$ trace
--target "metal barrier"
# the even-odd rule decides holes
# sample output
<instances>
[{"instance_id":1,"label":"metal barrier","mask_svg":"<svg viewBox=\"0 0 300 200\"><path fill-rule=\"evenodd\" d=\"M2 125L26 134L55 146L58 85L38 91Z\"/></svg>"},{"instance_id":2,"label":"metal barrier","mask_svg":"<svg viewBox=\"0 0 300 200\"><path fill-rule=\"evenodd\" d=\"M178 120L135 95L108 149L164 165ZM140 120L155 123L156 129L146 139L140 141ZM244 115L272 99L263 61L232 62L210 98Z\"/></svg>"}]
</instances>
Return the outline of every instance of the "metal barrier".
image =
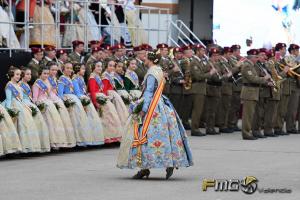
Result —
<instances>
[{"instance_id":1,"label":"metal barrier","mask_svg":"<svg viewBox=\"0 0 300 200\"><path fill-rule=\"evenodd\" d=\"M123 6L125 18L125 23L127 20L127 14L126 5L115 3L108 4L103 0L98 1L96 0L70 0L66 1L58 0L53 0L52 8L55 7L52 11L54 22L50 23L45 20L45 10L46 4L43 0L41 1L40 12L41 18L40 22L35 22L30 20L30 0L25 0L24 22L16 22L10 17L6 20L0 17L0 25L7 25L9 36L7 40L8 47L1 47L0 50L9 50L11 56L12 50L23 50L28 51L30 44L30 38L33 33L34 28L41 27L40 44L43 48L45 45L45 29L53 27L55 31L54 30L55 45L57 48L70 49L71 45L63 46L63 37L73 37L73 35L61 35L62 25L66 29L71 27L76 28L81 27L84 34L83 39L85 43L85 49L88 50L88 41L89 43L88 32L94 28L98 29L99 33L103 33L104 30L111 33L109 42L112 46L117 41L116 37L122 29L126 28L130 31L137 33L132 44L138 44L141 39L140 37L144 37L152 32L157 33L157 43L159 43L160 34L164 33L167 37L169 31L168 28L167 21L161 21L160 18L161 13L166 13L169 17L169 9L135 5L134 14L139 17L141 12L147 15L148 22L141 25L140 17L135 18L134 26L129 26L126 24L113 24L117 20L115 14L112 14L110 24L106 25L101 24L101 16L103 9L107 12L105 9L110 8L111 13L115 13L115 6ZM22 41L23 41L22 45L17 48L10 47L13 39L13 34L15 34L16 25L23 25ZM90 4L98 4L99 9L93 12L98 12L99 18L94 20L100 22L97 24L90 24L88 21L88 15L92 12L89 8ZM63 14L62 9L65 3L69 3L69 9L70 21L65 22L61 22L60 17ZM76 4L80 6L84 13L82 22L78 23L73 19L76 17L75 8ZM8 0L8 17L15 10L15 6L12 0ZM151 16L154 13L159 14L157 23L151 23ZM166 23L166 28L161 28L162 23ZM150 38L148 37L146 42L150 43ZM144 33L142 35L138 33ZM17 0L16 2L21 2ZM152 24L152 27L149 26Z\"/></svg>"},{"instance_id":2,"label":"metal barrier","mask_svg":"<svg viewBox=\"0 0 300 200\"><path fill-rule=\"evenodd\" d=\"M175 45L179 47L181 45L178 43L181 43L185 45L191 44L193 45L195 44L194 40L198 43L204 46L205 46L203 42L195 35L193 31L191 31L189 27L181 20L176 20L175 22L171 21L169 21L169 26L168 41L171 45ZM170 30L175 30L173 31Z\"/></svg>"}]
</instances>

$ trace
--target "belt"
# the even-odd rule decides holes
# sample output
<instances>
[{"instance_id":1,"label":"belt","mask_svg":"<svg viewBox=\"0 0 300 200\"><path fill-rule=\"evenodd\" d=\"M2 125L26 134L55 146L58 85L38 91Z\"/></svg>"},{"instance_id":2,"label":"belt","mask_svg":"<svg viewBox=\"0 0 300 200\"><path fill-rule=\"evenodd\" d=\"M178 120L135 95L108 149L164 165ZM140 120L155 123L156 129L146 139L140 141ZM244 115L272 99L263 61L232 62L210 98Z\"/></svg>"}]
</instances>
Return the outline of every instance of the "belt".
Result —
<instances>
[{"instance_id":1,"label":"belt","mask_svg":"<svg viewBox=\"0 0 300 200\"><path fill-rule=\"evenodd\" d=\"M260 84L252 83L243 83L244 86L253 87L260 87Z\"/></svg>"},{"instance_id":2,"label":"belt","mask_svg":"<svg viewBox=\"0 0 300 200\"><path fill-rule=\"evenodd\" d=\"M222 82L218 82L208 81L207 84L213 86L222 86Z\"/></svg>"}]
</instances>

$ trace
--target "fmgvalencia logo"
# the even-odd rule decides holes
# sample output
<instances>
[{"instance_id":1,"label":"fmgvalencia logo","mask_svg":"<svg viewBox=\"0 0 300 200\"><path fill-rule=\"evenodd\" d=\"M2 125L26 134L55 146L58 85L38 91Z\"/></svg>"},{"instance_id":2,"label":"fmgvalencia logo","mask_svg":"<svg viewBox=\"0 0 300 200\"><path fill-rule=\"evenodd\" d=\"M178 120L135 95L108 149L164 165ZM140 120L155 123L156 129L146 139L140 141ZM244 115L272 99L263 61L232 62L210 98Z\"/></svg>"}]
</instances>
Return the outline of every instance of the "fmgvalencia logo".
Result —
<instances>
[{"instance_id":1,"label":"fmgvalencia logo","mask_svg":"<svg viewBox=\"0 0 300 200\"><path fill-rule=\"evenodd\" d=\"M248 176L246 177L245 177L241 184L241 189L244 193L249 194L253 194L257 189L257 184L258 180L253 176Z\"/></svg>"},{"instance_id":2,"label":"fmgvalencia logo","mask_svg":"<svg viewBox=\"0 0 300 200\"><path fill-rule=\"evenodd\" d=\"M204 179L202 185L202 191L207 191L208 187L214 188L214 191L219 192L227 192L229 191L236 192L240 190L244 193L248 195L254 194L257 190L260 193L271 193L269 194L276 193L291 193L292 191L291 189L285 188L277 189L279 188L259 188L258 185L258 180L256 177L252 176L246 176L243 180L237 179Z\"/></svg>"}]
</instances>

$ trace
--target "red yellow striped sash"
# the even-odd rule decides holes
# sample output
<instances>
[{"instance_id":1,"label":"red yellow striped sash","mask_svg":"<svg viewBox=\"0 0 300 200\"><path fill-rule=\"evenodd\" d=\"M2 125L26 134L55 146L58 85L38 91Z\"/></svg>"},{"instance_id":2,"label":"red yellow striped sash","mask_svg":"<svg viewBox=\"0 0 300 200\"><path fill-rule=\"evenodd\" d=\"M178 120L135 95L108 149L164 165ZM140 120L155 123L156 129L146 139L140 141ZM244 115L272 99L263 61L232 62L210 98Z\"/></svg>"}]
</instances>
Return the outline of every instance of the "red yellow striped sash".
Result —
<instances>
[{"instance_id":1,"label":"red yellow striped sash","mask_svg":"<svg viewBox=\"0 0 300 200\"><path fill-rule=\"evenodd\" d=\"M162 80L159 86L154 94L153 98L151 102L147 113L145 117L144 123L141 132L141 136L139 133L139 126L138 122L134 122L134 139L132 145L132 147L136 147L140 145L145 144L147 141L147 131L148 131L151 120L156 107L157 107L158 103L163 91L165 83L164 84L164 80Z\"/></svg>"}]
</instances>

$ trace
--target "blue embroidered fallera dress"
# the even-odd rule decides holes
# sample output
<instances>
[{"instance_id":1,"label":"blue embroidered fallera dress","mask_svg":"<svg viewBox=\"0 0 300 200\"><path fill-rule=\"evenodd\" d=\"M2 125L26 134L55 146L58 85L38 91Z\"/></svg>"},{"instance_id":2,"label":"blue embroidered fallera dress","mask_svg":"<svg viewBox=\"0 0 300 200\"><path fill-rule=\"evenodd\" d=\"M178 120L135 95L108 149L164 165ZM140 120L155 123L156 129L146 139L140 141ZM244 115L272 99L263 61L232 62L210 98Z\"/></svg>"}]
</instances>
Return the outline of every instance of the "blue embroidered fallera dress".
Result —
<instances>
[{"instance_id":1,"label":"blue embroidered fallera dress","mask_svg":"<svg viewBox=\"0 0 300 200\"><path fill-rule=\"evenodd\" d=\"M5 89L6 95L6 100L2 103L4 104L6 108L15 109L19 111L15 125L21 142L22 147L22 151L23 153L34 152L41 152L41 147L38 130L34 122L30 108L23 103L23 94L21 89L18 85L11 82L8 82L8 83Z\"/></svg>"},{"instance_id":2,"label":"blue embroidered fallera dress","mask_svg":"<svg viewBox=\"0 0 300 200\"><path fill-rule=\"evenodd\" d=\"M191 151L188 142L186 133L180 120L170 101L165 96L161 96L153 114L147 133L147 143L143 144L141 148L142 163L138 166L137 148L131 146L133 139L133 131L132 124L128 123L123 136L117 166L120 168L128 168L132 169L138 167L143 169L175 167L187 167L193 165ZM156 66L150 68L144 80L145 86L145 90L143 95L144 101L142 110L147 113L154 94L158 86L158 84L161 80L163 75L160 68Z\"/></svg>"},{"instance_id":3,"label":"blue embroidered fallera dress","mask_svg":"<svg viewBox=\"0 0 300 200\"><path fill-rule=\"evenodd\" d=\"M31 98L32 92L30 87L27 83L21 82L20 81L20 85L22 89L23 93L23 101L26 105L30 107L34 107L36 109L37 113L33 118L35 122L37 128L39 132L40 141L41 145L41 151L44 152L49 152L50 150L50 140L49 131L46 123L44 119L42 114L38 108L32 101L32 96Z\"/></svg>"},{"instance_id":4,"label":"blue embroidered fallera dress","mask_svg":"<svg viewBox=\"0 0 300 200\"><path fill-rule=\"evenodd\" d=\"M91 129L91 133L93 137L93 142L92 140L93 145L99 145L104 144L104 138L103 131L102 122L92 102L90 102L90 103L85 109ZM72 80L74 87L74 91L75 95L79 98L84 98L82 97L89 98L87 95L86 85L84 81L84 78L79 76L77 76Z\"/></svg>"},{"instance_id":5,"label":"blue embroidered fallera dress","mask_svg":"<svg viewBox=\"0 0 300 200\"><path fill-rule=\"evenodd\" d=\"M65 99L67 98L73 100L76 104L69 109L69 112L72 123L74 128L77 144L79 146L95 145L94 144L94 139L92 133L93 131L91 130L90 123L89 123L87 115L83 107L79 98L75 95L74 91L74 87L73 83L71 79L63 75L59 78L58 85L58 95L61 99Z\"/></svg>"}]
</instances>

